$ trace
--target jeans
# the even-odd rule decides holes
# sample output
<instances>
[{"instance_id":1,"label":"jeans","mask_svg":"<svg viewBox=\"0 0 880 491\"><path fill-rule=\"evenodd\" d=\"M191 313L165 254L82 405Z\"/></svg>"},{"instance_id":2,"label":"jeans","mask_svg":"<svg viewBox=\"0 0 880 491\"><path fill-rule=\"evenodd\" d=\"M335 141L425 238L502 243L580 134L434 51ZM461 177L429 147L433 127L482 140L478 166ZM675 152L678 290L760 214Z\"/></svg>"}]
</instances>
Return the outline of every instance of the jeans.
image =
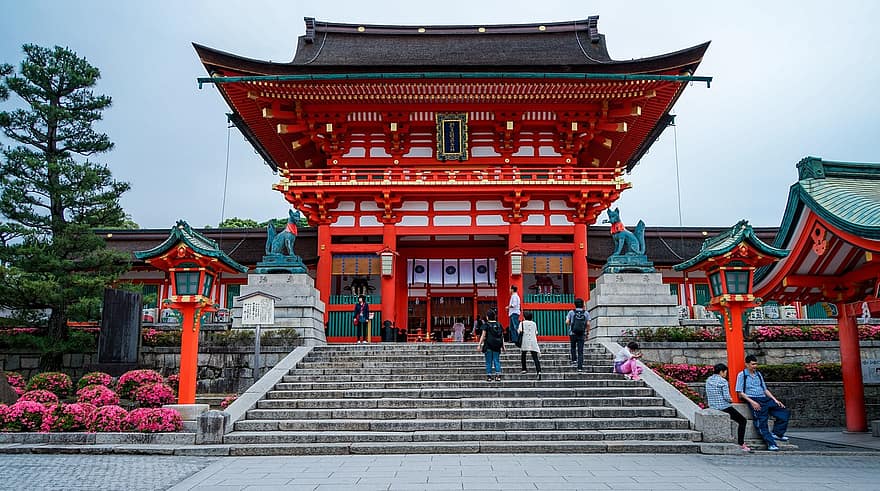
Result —
<instances>
[{"instance_id":1,"label":"jeans","mask_svg":"<svg viewBox=\"0 0 880 491\"><path fill-rule=\"evenodd\" d=\"M746 418L736 410L733 406L729 406L721 411L728 413L732 420L736 422L738 426L737 433L737 442L740 446L744 444L744 437L746 426Z\"/></svg>"},{"instance_id":2,"label":"jeans","mask_svg":"<svg viewBox=\"0 0 880 491\"><path fill-rule=\"evenodd\" d=\"M541 367L538 353L534 351L528 351L530 353L536 369L536 373L541 373ZM521 351L521 361L522 371L525 372L526 370L526 351Z\"/></svg>"},{"instance_id":3,"label":"jeans","mask_svg":"<svg viewBox=\"0 0 880 491\"><path fill-rule=\"evenodd\" d=\"M583 351L585 339L585 335L583 334L579 335L571 334L570 337L571 361L577 363L577 368L582 370L583 366L583 359L584 361Z\"/></svg>"},{"instance_id":4,"label":"jeans","mask_svg":"<svg viewBox=\"0 0 880 491\"><path fill-rule=\"evenodd\" d=\"M367 324L369 324L365 321L363 322L359 322L356 327L355 330L356 337L359 342L361 340L366 341L367 339Z\"/></svg>"},{"instance_id":5,"label":"jeans","mask_svg":"<svg viewBox=\"0 0 880 491\"><path fill-rule=\"evenodd\" d=\"M754 420L754 424L767 444L772 445L776 444L773 434L782 436L786 431L790 415L790 411L786 408L779 407L776 402L768 397L749 397L760 405L759 411L752 408ZM769 429L768 422L770 416L774 416L774 429L772 435Z\"/></svg>"},{"instance_id":6,"label":"jeans","mask_svg":"<svg viewBox=\"0 0 880 491\"><path fill-rule=\"evenodd\" d=\"M500 356L500 352L498 351L487 350L484 355L485 355L485 367L487 375L493 375L493 370L495 375L500 375L502 371L501 367Z\"/></svg>"},{"instance_id":7,"label":"jeans","mask_svg":"<svg viewBox=\"0 0 880 491\"><path fill-rule=\"evenodd\" d=\"M515 343L519 336L518 330L519 326L519 318L520 314L515 313L509 315L509 328L508 326L510 341L513 343Z\"/></svg>"}]
</instances>

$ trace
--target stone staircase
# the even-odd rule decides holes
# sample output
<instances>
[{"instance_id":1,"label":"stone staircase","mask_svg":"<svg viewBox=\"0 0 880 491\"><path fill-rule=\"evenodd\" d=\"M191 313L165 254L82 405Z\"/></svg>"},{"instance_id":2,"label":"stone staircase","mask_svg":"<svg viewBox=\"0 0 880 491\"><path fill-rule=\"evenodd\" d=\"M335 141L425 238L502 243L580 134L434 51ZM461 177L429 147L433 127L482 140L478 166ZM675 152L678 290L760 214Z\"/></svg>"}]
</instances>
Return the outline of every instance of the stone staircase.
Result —
<instances>
[{"instance_id":1,"label":"stone staircase","mask_svg":"<svg viewBox=\"0 0 880 491\"><path fill-rule=\"evenodd\" d=\"M601 453L606 452L699 453L701 434L695 430L647 386L611 372L611 355L600 345L586 345L584 372L578 373L568 362L568 344L542 343L542 380L537 380L530 356L527 360L528 374L521 374L519 350L512 346L502 355L503 381L486 382L484 359L472 343L443 343L435 344L394 344L338 345L316 347L240 420L224 438L234 455L369 454L402 453Z\"/></svg>"}]
</instances>

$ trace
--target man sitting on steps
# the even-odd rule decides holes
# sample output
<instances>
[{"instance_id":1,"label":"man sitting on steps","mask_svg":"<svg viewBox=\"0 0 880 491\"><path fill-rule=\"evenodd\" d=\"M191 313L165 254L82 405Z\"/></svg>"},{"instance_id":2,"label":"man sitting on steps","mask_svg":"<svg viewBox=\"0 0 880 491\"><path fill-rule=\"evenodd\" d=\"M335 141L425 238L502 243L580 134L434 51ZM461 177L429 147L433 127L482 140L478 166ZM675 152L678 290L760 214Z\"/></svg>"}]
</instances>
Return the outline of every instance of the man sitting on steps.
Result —
<instances>
[{"instance_id":1,"label":"man sitting on steps","mask_svg":"<svg viewBox=\"0 0 880 491\"><path fill-rule=\"evenodd\" d=\"M748 355L745 359L746 369L737 375L735 390L751 407L755 425L767 444L767 449L771 451L779 451L776 441L789 441L788 437L784 436L787 429L790 412L768 389L761 374L757 369L758 365L756 355ZM768 426L768 420L771 415L775 419L773 432L771 433Z\"/></svg>"}]
</instances>

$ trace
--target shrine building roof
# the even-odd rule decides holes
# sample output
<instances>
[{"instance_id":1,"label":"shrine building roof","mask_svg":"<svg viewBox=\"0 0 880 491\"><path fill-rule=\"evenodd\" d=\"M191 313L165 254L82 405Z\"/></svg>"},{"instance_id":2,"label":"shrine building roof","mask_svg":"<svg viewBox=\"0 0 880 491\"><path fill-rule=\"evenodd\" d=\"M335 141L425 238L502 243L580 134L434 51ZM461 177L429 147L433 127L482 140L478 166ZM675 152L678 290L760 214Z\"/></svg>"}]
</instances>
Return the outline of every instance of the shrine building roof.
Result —
<instances>
[{"instance_id":1,"label":"shrine building roof","mask_svg":"<svg viewBox=\"0 0 880 491\"><path fill-rule=\"evenodd\" d=\"M194 43L195 48L209 73L231 70L249 75L279 75L303 73L409 72L438 70L494 72L555 71L578 73L598 72L603 73L694 73L709 43L662 55L629 60L614 61L609 55L604 36L597 31L598 15L586 19L562 22L522 24L484 25L378 25L335 23L305 18L306 34L299 37L295 55L289 63L274 63L237 56Z\"/></svg>"}]
</instances>

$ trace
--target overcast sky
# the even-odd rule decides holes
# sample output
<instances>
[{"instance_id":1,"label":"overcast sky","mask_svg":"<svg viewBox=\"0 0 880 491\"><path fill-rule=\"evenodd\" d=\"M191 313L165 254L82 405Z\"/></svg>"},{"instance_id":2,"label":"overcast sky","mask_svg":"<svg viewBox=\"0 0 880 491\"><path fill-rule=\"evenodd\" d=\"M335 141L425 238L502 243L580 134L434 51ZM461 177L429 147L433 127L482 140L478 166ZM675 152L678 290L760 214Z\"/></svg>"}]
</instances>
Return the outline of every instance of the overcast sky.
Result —
<instances>
[{"instance_id":1,"label":"overcast sky","mask_svg":"<svg viewBox=\"0 0 880 491\"><path fill-rule=\"evenodd\" d=\"M90 1L0 0L0 62L20 64L22 43L68 46L102 71L97 91L114 98L100 127L117 146L98 160L109 165L115 177L133 184L121 200L125 209L142 228L168 228L181 217L194 226L217 225L222 216L262 219L284 216L288 204L270 186L278 180L236 130L228 130L225 114L229 109L212 85L199 90L195 78L206 75L190 43L195 42L247 57L286 63L293 57L297 37L304 33L303 16L338 22L386 24L483 24L567 21L599 15L599 31L605 35L611 56L616 59L641 58L686 48L707 41L712 43L697 74L715 77L710 89L694 82L675 106L676 127L667 129L628 177L633 185L617 203L627 225L642 219L650 226L729 226L744 218L756 226L779 226L790 186L797 180L796 162L808 154L830 160L880 162L880 97L880 69L875 57L880 46L880 2L862 1L747 1L731 2L446 0L442 2L349 0L343 1ZM680 216L676 173L680 176Z\"/></svg>"}]
</instances>

